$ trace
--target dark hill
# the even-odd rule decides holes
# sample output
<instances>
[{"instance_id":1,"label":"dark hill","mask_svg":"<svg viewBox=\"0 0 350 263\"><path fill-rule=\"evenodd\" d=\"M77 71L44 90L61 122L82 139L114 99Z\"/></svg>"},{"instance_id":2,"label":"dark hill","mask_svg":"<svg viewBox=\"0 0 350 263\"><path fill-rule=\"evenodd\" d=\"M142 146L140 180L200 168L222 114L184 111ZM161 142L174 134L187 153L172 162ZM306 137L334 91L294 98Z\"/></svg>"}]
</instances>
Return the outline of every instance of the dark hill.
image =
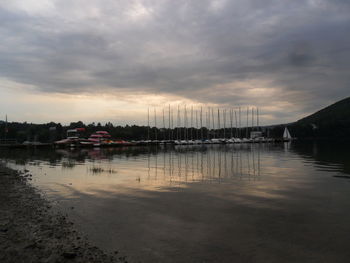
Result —
<instances>
[{"instance_id":1,"label":"dark hill","mask_svg":"<svg viewBox=\"0 0 350 263\"><path fill-rule=\"evenodd\" d=\"M340 139L350 137L350 96L329 106L292 124L291 128L293 132L293 135L299 138L313 137L320 138L335 138Z\"/></svg>"},{"instance_id":2,"label":"dark hill","mask_svg":"<svg viewBox=\"0 0 350 263\"><path fill-rule=\"evenodd\" d=\"M304 123L308 124L312 123L320 125L333 122L349 122L350 118L350 97L346 98L333 104L317 112L298 121L297 123L303 124Z\"/></svg>"}]
</instances>

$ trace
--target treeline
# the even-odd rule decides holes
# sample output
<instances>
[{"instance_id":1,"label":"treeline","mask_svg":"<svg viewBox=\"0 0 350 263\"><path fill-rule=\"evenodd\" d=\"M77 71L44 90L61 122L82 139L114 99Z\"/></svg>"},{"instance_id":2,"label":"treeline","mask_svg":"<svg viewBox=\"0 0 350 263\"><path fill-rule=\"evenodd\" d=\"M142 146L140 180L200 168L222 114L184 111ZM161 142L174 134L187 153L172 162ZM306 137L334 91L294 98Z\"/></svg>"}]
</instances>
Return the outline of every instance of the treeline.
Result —
<instances>
[{"instance_id":1,"label":"treeline","mask_svg":"<svg viewBox=\"0 0 350 263\"><path fill-rule=\"evenodd\" d=\"M85 124L81 121L77 121L65 126L59 123L52 122L44 124L23 123L13 122L7 123L7 128L4 122L0 122L0 140L7 139L16 140L19 144L28 141L51 142L66 138L67 129L81 128L85 128L86 132L82 136L87 138L93 133L100 130L107 131L110 133L113 138L128 140L145 140L149 139L154 140L165 140L169 139L173 140L178 139L203 139L220 138L227 137L225 138L238 137L249 137L252 130L256 131L258 130L262 131L264 136L277 137L281 137L283 133L283 129L278 127L277 129L273 128L243 128L239 129L233 128L210 130L204 127L200 129L192 128L176 128L172 129L166 128L160 128L134 125L116 126L109 122L104 124L98 123Z\"/></svg>"},{"instance_id":2,"label":"treeline","mask_svg":"<svg viewBox=\"0 0 350 263\"><path fill-rule=\"evenodd\" d=\"M36 124L24 122L25 123L12 122L5 124L4 122L0 123L0 140L15 140L20 143L27 141L52 142L66 138L67 129L80 128L85 128L86 132L82 135L87 138L96 131L101 130L107 131L111 134L113 138L133 139L137 140L146 139L148 128L144 126L128 125L124 126L115 126L111 123L107 123L103 125L100 123L85 124L79 120L78 122L73 122L65 126L59 123L52 122L44 124Z\"/></svg>"},{"instance_id":3,"label":"treeline","mask_svg":"<svg viewBox=\"0 0 350 263\"><path fill-rule=\"evenodd\" d=\"M100 130L108 131L114 139L135 140L145 140L149 139L154 140L199 139L226 138L237 137L242 138L249 137L251 131L261 131L263 136L271 138L282 138L284 129L287 126L293 137L301 139L348 139L350 134L350 120L344 121L333 120L335 121L310 123L300 122L284 125L279 125L267 127L243 128L239 129L233 128L210 130L204 127L202 129L190 128L181 128L167 129L135 125L115 126L109 122L104 124L96 123L85 124L80 121L71 123L65 126L58 123L52 122L44 124L23 123L13 122L8 123L0 122L0 141L7 140L14 140L20 143L27 141L51 142L66 138L66 133L68 129L79 128L85 128L86 131L83 137L87 138L93 133Z\"/></svg>"}]
</instances>

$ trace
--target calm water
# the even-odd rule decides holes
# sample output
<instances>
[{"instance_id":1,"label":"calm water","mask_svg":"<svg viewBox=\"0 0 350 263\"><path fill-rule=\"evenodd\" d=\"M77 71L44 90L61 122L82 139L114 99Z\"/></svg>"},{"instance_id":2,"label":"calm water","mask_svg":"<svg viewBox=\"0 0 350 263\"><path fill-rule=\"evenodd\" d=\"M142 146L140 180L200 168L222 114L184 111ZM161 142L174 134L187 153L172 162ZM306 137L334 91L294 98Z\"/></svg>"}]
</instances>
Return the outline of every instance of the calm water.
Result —
<instances>
[{"instance_id":1,"label":"calm water","mask_svg":"<svg viewBox=\"0 0 350 263\"><path fill-rule=\"evenodd\" d=\"M348 146L331 143L301 143L289 145L248 145L184 146L160 148L137 147L109 149L59 150L47 150L27 151L23 150L1 151L0 158L12 167L29 170L33 175L33 184L42 190L45 195L69 215L94 243L111 251L117 250L132 262L348 262L350 254L348 247L350 239L350 153Z\"/></svg>"}]
</instances>

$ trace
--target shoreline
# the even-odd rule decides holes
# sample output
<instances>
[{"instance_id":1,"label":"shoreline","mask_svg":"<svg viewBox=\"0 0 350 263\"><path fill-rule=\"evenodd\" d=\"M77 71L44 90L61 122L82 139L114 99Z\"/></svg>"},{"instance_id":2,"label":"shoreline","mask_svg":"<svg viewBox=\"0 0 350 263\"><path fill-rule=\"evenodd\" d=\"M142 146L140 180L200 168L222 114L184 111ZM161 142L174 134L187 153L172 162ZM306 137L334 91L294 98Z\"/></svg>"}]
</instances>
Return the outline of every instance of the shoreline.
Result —
<instances>
[{"instance_id":1,"label":"shoreline","mask_svg":"<svg viewBox=\"0 0 350 263\"><path fill-rule=\"evenodd\" d=\"M92 245L84 235L78 231L72 222L70 222L67 216L57 211L53 211L51 203L43 197L36 188L29 184L32 175L22 173L4 166L0 163L0 262L6 263L19 262L45 262L49 263L74 262L104 262L108 263L121 262L127 262L124 257L119 256L117 251L112 254L108 254L99 248Z\"/></svg>"}]
</instances>

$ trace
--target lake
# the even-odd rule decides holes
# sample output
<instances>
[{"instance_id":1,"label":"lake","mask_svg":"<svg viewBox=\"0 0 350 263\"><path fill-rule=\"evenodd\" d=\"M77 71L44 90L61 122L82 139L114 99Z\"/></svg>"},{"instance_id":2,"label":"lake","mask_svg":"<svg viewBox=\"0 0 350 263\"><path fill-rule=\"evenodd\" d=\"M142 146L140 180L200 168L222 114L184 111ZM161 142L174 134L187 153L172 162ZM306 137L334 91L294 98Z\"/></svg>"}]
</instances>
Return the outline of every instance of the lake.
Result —
<instances>
[{"instance_id":1,"label":"lake","mask_svg":"<svg viewBox=\"0 0 350 263\"><path fill-rule=\"evenodd\" d=\"M65 150L0 150L0 159L11 167L23 170L27 169L33 176L32 184L41 190L44 195L55 204L58 209L63 210L90 239L94 244L109 251L118 250L121 255L126 255L129 262L348 262L350 255L348 246L350 239L350 156L349 145L332 142L313 143L298 142L281 144L196 145L188 146L142 147Z\"/></svg>"}]
</instances>

